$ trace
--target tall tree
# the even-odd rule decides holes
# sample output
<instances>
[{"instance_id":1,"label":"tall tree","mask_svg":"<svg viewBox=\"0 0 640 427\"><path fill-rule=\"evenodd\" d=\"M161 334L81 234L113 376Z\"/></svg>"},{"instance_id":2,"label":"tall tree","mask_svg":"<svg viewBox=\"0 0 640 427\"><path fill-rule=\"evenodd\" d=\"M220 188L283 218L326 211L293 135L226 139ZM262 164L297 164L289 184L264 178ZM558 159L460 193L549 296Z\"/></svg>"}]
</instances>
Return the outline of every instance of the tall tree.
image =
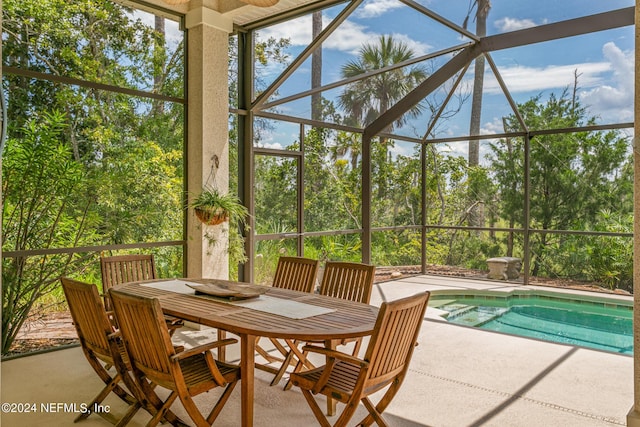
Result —
<instances>
[{"instance_id":1,"label":"tall tree","mask_svg":"<svg viewBox=\"0 0 640 427\"><path fill-rule=\"evenodd\" d=\"M321 86L322 82L322 46L318 46L312 54L312 63L311 88L313 89ZM312 120L322 120L322 98L321 93L315 93L311 96ZM317 11L312 14L312 40L315 40L322 30L322 11Z\"/></svg>"},{"instance_id":2,"label":"tall tree","mask_svg":"<svg viewBox=\"0 0 640 427\"><path fill-rule=\"evenodd\" d=\"M369 77L347 85L338 100L339 105L343 108L347 116L345 122L352 125L365 126L377 118L424 80L428 74L420 64L392 70ZM346 78L358 76L367 72L377 70L406 61L414 57L414 52L404 43L394 40L392 36L382 36L378 40L377 44L366 44L360 48L358 58L343 65L341 70L342 76ZM380 142L380 150L375 150L372 154L374 167L378 173L374 180L378 190L378 198L383 198L388 188L387 182L390 176L387 146L390 142L383 138ZM417 117L424 109L422 103L417 103L407 114L397 118L385 131L391 131L406 124L411 117ZM355 155L358 151L352 150L350 154Z\"/></svg>"},{"instance_id":3,"label":"tall tree","mask_svg":"<svg viewBox=\"0 0 640 427\"><path fill-rule=\"evenodd\" d=\"M366 126L382 114L419 84L427 78L428 73L421 65L414 65L395 69L369 77L347 85L339 98L338 103L345 112L345 123L356 126ZM354 77L370 71L377 70L406 61L414 57L414 53L405 43L394 40L392 36L382 35L376 44L365 44L361 48L357 59L347 62L341 69L341 73L344 78ZM387 139L382 139L380 150L374 150L373 161L378 174L375 178L378 189L378 197L383 198L388 186L386 182L390 173L387 166L388 160ZM417 103L408 113L396 119L385 131L389 132L406 124L410 118L419 116L424 109L422 103ZM351 150L352 156L358 154L358 150ZM352 164L357 163L352 158Z\"/></svg>"},{"instance_id":4,"label":"tall tree","mask_svg":"<svg viewBox=\"0 0 640 427\"><path fill-rule=\"evenodd\" d=\"M628 154L628 142L615 131L604 132L586 132L537 135L530 143L529 163L530 173L530 227L544 230L581 230L592 227L599 222L598 218L603 210L619 212L622 201L630 199L625 194L629 187L620 181L630 177L623 173ZM505 220L524 226L524 162L525 156L523 138L510 138L491 145L492 152L491 157L495 180L499 188L500 212ZM573 92L566 90L558 97L552 94L545 103L540 102L540 97L535 97L518 107L529 129L548 129L571 128L595 124L595 119L589 118L586 109L580 105L575 87ZM553 255L553 250L565 240L564 236L548 233L533 233L530 242L532 257L532 275L545 274L559 274L558 269L564 268ZM508 130L519 129L516 117L511 116L506 121Z\"/></svg>"},{"instance_id":5,"label":"tall tree","mask_svg":"<svg viewBox=\"0 0 640 427\"><path fill-rule=\"evenodd\" d=\"M475 136L480 134L482 103L484 75L485 71L485 57L481 55L475 59L474 70L474 81L472 99L470 125L470 135ZM470 182L470 206L469 224L472 226L482 226L484 221L481 205L477 203L481 189L478 183ZM473 4L476 11L476 36L481 37L486 37L486 23L489 10L491 6L489 0L475 0ZM479 165L479 140L469 140L468 162L470 169Z\"/></svg>"},{"instance_id":6,"label":"tall tree","mask_svg":"<svg viewBox=\"0 0 640 427\"><path fill-rule=\"evenodd\" d=\"M359 126L366 126L386 111L396 102L401 99L428 76L427 72L422 66L417 65L397 69L376 75L347 85L344 91L339 97L339 105L345 110L348 124ZM408 60L414 57L414 53L405 43L394 40L392 36L382 35L376 44L366 44L359 50L358 59L347 62L341 69L341 73L344 78L354 77L370 71L376 70ZM400 117L385 131L389 131L403 126L409 118L418 116L423 110L423 106L419 103L410 110L409 115Z\"/></svg>"},{"instance_id":7,"label":"tall tree","mask_svg":"<svg viewBox=\"0 0 640 427\"><path fill-rule=\"evenodd\" d=\"M165 75L164 71L164 67L166 60L165 37L166 35L165 22L165 18L159 16L155 16L155 33L156 38L154 48L155 63L157 67L154 67L154 91L159 92L162 88ZM154 107L158 113L162 114L164 111L164 103L160 101L156 101Z\"/></svg>"}]
</instances>

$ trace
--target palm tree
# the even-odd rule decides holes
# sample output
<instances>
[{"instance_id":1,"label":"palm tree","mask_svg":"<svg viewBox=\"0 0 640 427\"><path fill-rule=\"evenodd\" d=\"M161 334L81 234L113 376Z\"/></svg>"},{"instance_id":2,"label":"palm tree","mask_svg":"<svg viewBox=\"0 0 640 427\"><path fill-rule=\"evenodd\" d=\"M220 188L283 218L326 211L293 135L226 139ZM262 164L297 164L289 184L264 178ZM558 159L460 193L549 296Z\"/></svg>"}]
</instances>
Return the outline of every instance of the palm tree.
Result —
<instances>
[{"instance_id":1,"label":"palm tree","mask_svg":"<svg viewBox=\"0 0 640 427\"><path fill-rule=\"evenodd\" d=\"M414 88L420 83L427 78L428 74L422 66L409 66L378 74L356 82L348 84L338 100L339 104L347 114L346 124L358 126L365 126L373 121ZM354 77L370 71L376 70L408 60L414 57L414 53L405 43L394 40L392 36L382 36L379 39L377 44L366 44L360 49L358 58L345 64L341 69L341 73L344 78ZM417 117L425 107L418 103L407 115L399 118L384 131L389 131L403 126L410 117Z\"/></svg>"},{"instance_id":2,"label":"palm tree","mask_svg":"<svg viewBox=\"0 0 640 427\"><path fill-rule=\"evenodd\" d=\"M337 101L346 113L345 124L364 127L376 119L428 77L426 70L422 66L416 65L394 69L371 76L347 85ZM378 40L378 44L366 44L361 47L358 58L345 64L341 69L341 73L344 78L356 77L362 74L394 65L408 60L414 57L414 52L404 43L396 41L390 36L382 36ZM388 142L384 137L380 142L380 149L376 155L378 166L378 197L383 198L386 193L387 183ZM400 128L411 118L419 116L424 108L420 102L406 114L398 118L383 131L390 132L395 128ZM351 155L351 161L352 167L356 165L360 151L353 145L349 147L342 147L345 152L347 148ZM345 138L342 142L349 143L350 139Z\"/></svg>"},{"instance_id":3,"label":"palm tree","mask_svg":"<svg viewBox=\"0 0 640 427\"><path fill-rule=\"evenodd\" d=\"M480 135L480 127L482 104L483 87L485 68L485 59L482 55L475 59L474 84L472 98L472 105L470 125L470 136ZM489 0L475 0L465 20L464 27L466 27L470 14L475 6L476 12L476 34L480 37L486 36L486 26L487 18L491 5ZM479 165L479 140L469 140L468 164L471 168ZM484 221L484 215L477 204L470 211L469 223L473 226L481 226ZM470 185L470 203L475 203L478 199L479 188L473 181Z\"/></svg>"}]
</instances>

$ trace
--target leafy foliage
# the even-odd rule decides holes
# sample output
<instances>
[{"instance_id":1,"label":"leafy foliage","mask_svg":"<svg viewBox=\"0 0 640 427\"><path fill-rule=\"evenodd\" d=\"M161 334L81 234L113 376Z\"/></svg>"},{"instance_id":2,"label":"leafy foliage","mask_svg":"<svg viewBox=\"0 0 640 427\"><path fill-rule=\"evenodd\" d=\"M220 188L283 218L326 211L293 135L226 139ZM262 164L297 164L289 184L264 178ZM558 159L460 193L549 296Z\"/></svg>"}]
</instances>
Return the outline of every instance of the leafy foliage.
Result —
<instances>
[{"instance_id":1,"label":"leafy foliage","mask_svg":"<svg viewBox=\"0 0 640 427\"><path fill-rule=\"evenodd\" d=\"M6 202L3 214L3 251L22 251L102 245L182 240L183 197L182 190L184 109L180 103L163 102L77 85L69 85L4 73L3 88L8 95L9 141L3 156L3 196ZM3 64L37 72L180 97L183 90L182 44L168 46L163 32L146 25L125 7L109 0L62 1L10 0L3 3ZM3 307L11 308L3 311L3 352L7 351L18 329L39 297L55 291L58 276L67 274L93 281L100 279L96 271L97 253L66 255L25 255L21 253L3 260ZM168 247L156 250L164 274L175 275L182 271L182 253Z\"/></svg>"},{"instance_id":2,"label":"leafy foliage","mask_svg":"<svg viewBox=\"0 0 640 427\"><path fill-rule=\"evenodd\" d=\"M529 155L530 185L530 220L532 228L543 230L598 230L603 219L601 211L632 212L629 169L629 149L627 140L613 131L605 132L544 134L535 136L531 142ZM526 154L522 137L509 140L501 140L492 145L491 164L499 190L500 213L503 219L524 227L524 163ZM552 95L544 105L536 97L519 107L525 121L532 129L572 128L593 123L593 119L586 120L587 112L567 90L558 97ZM532 233L530 243L532 254L532 275L563 275L573 270L572 266L599 262L594 259L597 252L583 247L578 250L583 261L576 264L576 260L557 255L561 252L574 249L570 242L577 239L554 233ZM515 117L511 117L506 121L512 126L517 126Z\"/></svg>"},{"instance_id":3,"label":"leafy foliage","mask_svg":"<svg viewBox=\"0 0 640 427\"><path fill-rule=\"evenodd\" d=\"M382 73L348 85L339 98L339 103L349 114L350 125L365 125L370 123L380 115L385 112L419 83L427 77L427 72L420 66L412 66ZM377 42L364 44L361 48L357 59L348 62L340 68L342 76L346 78L360 75L373 70L378 70L391 65L403 62L414 57L414 53L405 43L395 40L390 36L380 36ZM418 116L423 108L422 104L418 104L410 110L410 116ZM409 116L403 116L394 123L394 127L400 127L404 125Z\"/></svg>"},{"instance_id":4,"label":"leafy foliage","mask_svg":"<svg viewBox=\"0 0 640 427\"><path fill-rule=\"evenodd\" d=\"M93 232L98 219L89 213L88 208L92 200L78 199L75 195L86 190L85 173L81 164L73 159L70 149L60 142L59 136L65 131L64 117L58 113L46 114L39 120L34 119L20 132L25 136L19 140L11 137L7 142L3 167L3 190L2 237L4 250L18 251L19 255L7 259L3 262L2 277L2 353L6 353L37 300L55 287L60 276L84 267L87 261L86 256L69 254L28 257L23 251L67 247L70 243L76 246L83 246L95 243L98 236Z\"/></svg>"}]
</instances>

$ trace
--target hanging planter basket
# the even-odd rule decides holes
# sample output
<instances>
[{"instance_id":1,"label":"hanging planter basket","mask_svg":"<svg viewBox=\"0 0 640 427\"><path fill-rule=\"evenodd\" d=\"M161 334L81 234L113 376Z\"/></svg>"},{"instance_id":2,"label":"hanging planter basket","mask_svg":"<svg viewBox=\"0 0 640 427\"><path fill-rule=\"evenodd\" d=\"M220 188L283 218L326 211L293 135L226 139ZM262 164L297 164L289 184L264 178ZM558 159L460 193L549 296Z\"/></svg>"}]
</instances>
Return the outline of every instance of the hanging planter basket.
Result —
<instances>
[{"instance_id":1,"label":"hanging planter basket","mask_svg":"<svg viewBox=\"0 0 640 427\"><path fill-rule=\"evenodd\" d=\"M217 208L210 209L200 208L193 208L197 218L203 223L207 225L216 225L220 224L229 220L229 213L223 209Z\"/></svg>"}]
</instances>

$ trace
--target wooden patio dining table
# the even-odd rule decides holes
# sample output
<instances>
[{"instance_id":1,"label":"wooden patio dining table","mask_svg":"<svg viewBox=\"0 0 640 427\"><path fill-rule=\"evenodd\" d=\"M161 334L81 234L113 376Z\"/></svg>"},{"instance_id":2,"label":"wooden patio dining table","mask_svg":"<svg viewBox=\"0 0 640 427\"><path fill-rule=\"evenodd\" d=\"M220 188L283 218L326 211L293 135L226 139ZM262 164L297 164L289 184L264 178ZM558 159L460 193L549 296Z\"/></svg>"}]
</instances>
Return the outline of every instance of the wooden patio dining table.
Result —
<instances>
[{"instance_id":1,"label":"wooden patio dining table","mask_svg":"<svg viewBox=\"0 0 640 427\"><path fill-rule=\"evenodd\" d=\"M128 294L159 299L164 313L195 323L228 331L240 337L241 400L241 426L252 426L254 419L254 374L256 337L266 337L297 340L322 341L329 345L335 340L372 335L378 311L377 307L330 297L282 289L242 283L200 278L161 279L123 284L117 288ZM244 289L249 289L253 286L263 294L256 298L235 301L203 295L197 295L189 285L197 287L198 284L240 285Z\"/></svg>"}]
</instances>

